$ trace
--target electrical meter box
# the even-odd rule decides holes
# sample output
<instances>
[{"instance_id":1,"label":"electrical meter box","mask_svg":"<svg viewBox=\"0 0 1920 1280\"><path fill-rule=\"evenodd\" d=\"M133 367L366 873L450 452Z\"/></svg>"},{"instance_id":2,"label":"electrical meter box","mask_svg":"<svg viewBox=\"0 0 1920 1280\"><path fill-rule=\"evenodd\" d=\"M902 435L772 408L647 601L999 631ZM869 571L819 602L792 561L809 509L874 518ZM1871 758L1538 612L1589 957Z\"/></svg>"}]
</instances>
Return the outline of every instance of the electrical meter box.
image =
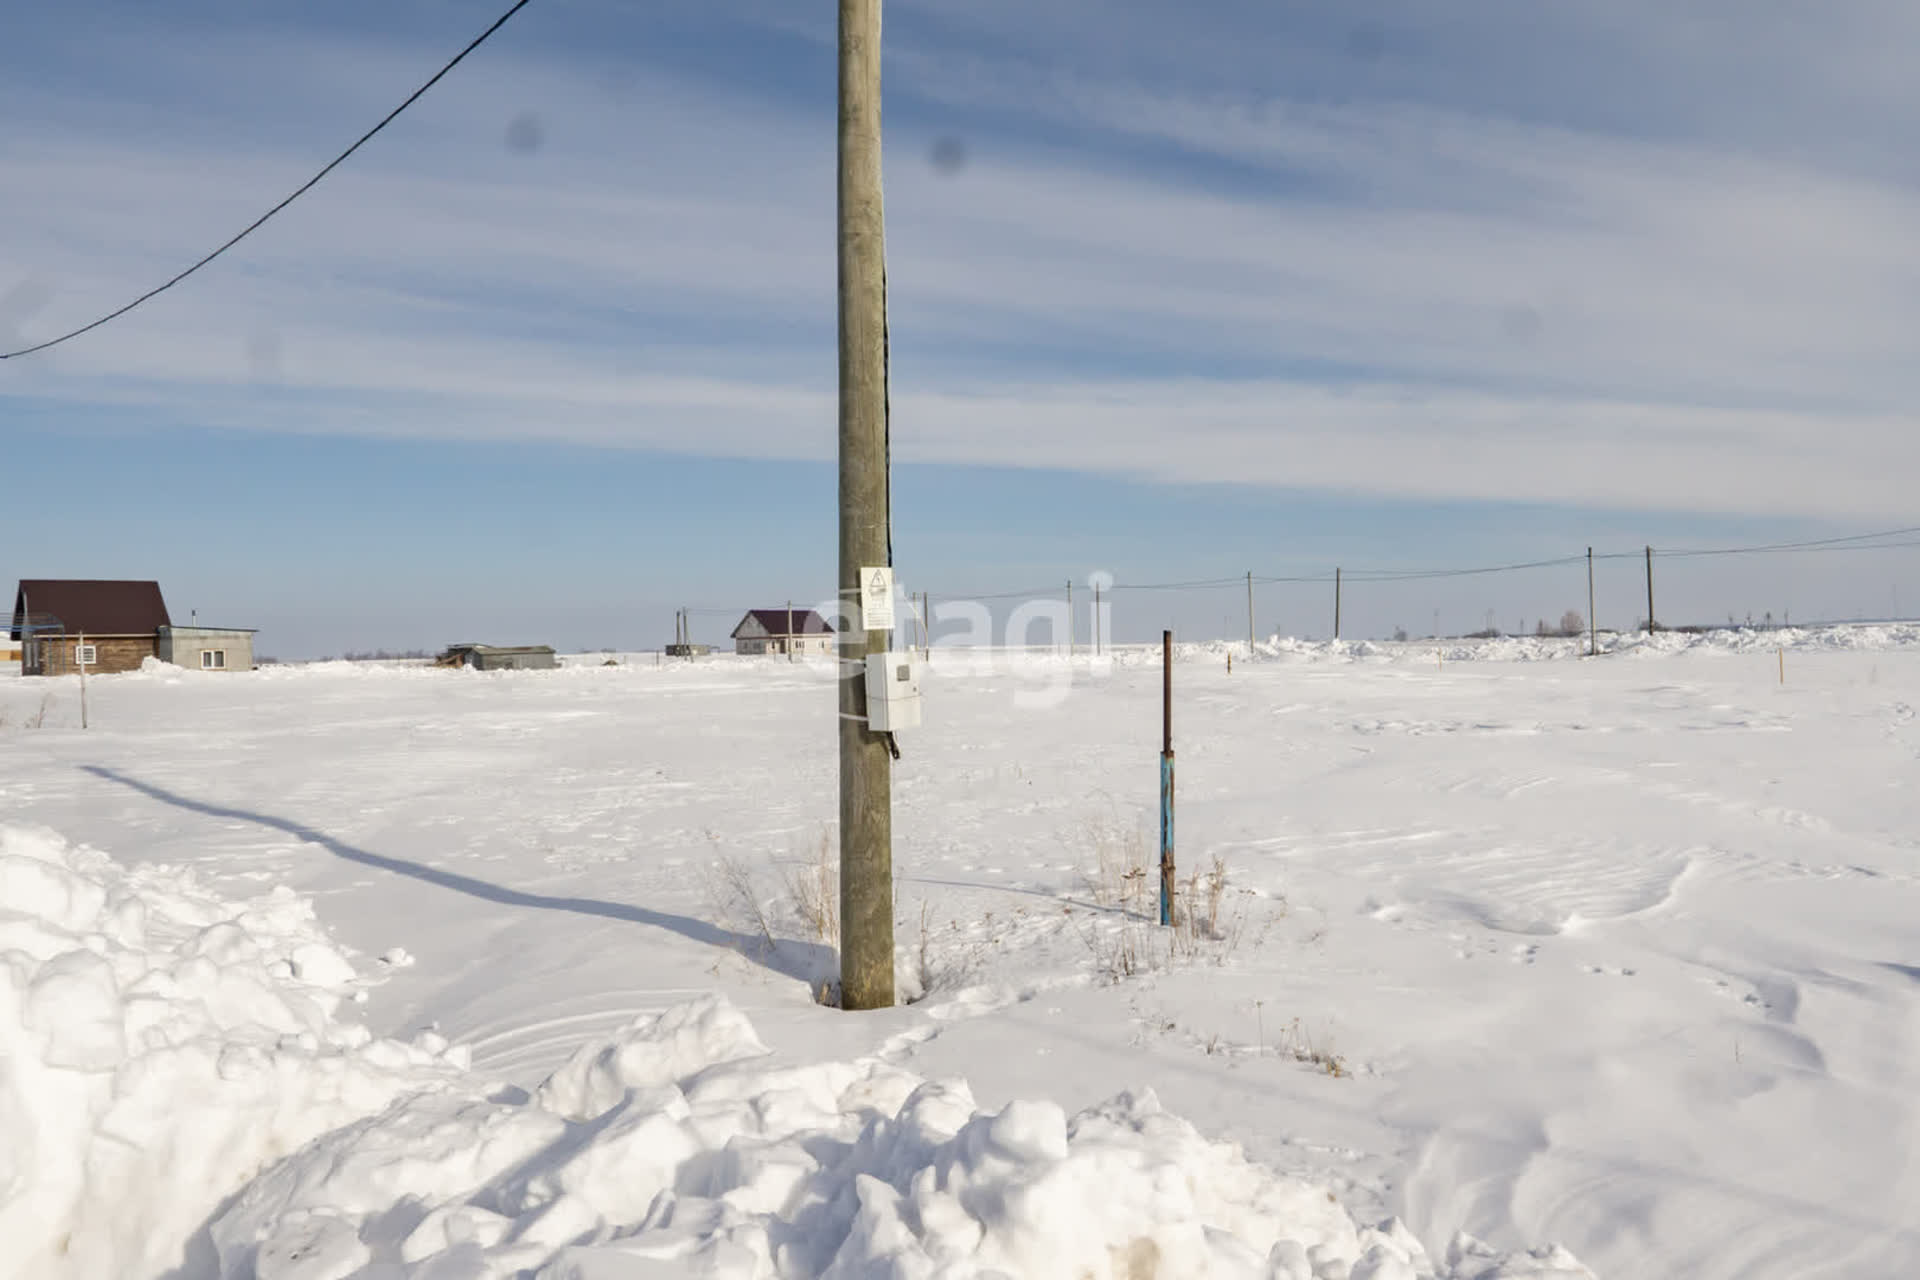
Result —
<instances>
[{"instance_id":1,"label":"electrical meter box","mask_svg":"<svg viewBox=\"0 0 1920 1280\"><path fill-rule=\"evenodd\" d=\"M921 685L921 662L911 654L904 652L869 653L866 658L866 687L868 728L874 732L890 732L919 726L922 721Z\"/></svg>"}]
</instances>

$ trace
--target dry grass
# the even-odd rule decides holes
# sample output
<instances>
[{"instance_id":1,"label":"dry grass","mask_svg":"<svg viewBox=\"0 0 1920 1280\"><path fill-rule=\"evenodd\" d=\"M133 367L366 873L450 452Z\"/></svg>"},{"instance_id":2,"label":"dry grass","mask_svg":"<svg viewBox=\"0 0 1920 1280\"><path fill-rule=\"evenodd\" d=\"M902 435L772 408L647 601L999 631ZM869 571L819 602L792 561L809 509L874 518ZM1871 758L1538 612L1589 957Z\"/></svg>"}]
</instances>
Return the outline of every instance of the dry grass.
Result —
<instances>
[{"instance_id":1,"label":"dry grass","mask_svg":"<svg viewBox=\"0 0 1920 1280\"><path fill-rule=\"evenodd\" d=\"M1108 983L1115 983L1138 975L1150 967L1151 944L1149 930L1137 921L1130 920L1116 928L1103 927L1104 922L1096 919L1075 926L1093 961L1095 972Z\"/></svg>"},{"instance_id":2,"label":"dry grass","mask_svg":"<svg viewBox=\"0 0 1920 1280\"><path fill-rule=\"evenodd\" d=\"M770 905L781 901L778 895L764 893L756 870L737 856L723 852L717 832L707 832L715 855L702 874L715 922L741 936L736 949L768 955L778 949L783 933L775 927L776 916ZM838 860L830 830L824 827L804 860L783 870L780 877L793 918L784 936L791 937L796 930L835 949L838 939ZM812 981L813 999L823 1005L839 1008L842 997L837 979L822 978Z\"/></svg>"},{"instance_id":3,"label":"dry grass","mask_svg":"<svg viewBox=\"0 0 1920 1280\"><path fill-rule=\"evenodd\" d=\"M1350 1074L1344 1057L1334 1052L1331 1041L1323 1046L1315 1044L1310 1033L1296 1017L1284 1032L1275 1050L1282 1055L1315 1067L1336 1078L1344 1078Z\"/></svg>"},{"instance_id":4,"label":"dry grass","mask_svg":"<svg viewBox=\"0 0 1920 1280\"><path fill-rule=\"evenodd\" d=\"M716 856L702 872L707 893L717 923L750 940L767 955L777 947L776 937L751 870L740 858L719 850L719 837L708 831L708 838L715 847Z\"/></svg>"},{"instance_id":5,"label":"dry grass","mask_svg":"<svg viewBox=\"0 0 1920 1280\"><path fill-rule=\"evenodd\" d=\"M823 824L807 855L783 869L783 883L795 914L804 929L816 939L832 945L837 943L839 932L839 860L831 828Z\"/></svg>"},{"instance_id":6,"label":"dry grass","mask_svg":"<svg viewBox=\"0 0 1920 1280\"><path fill-rule=\"evenodd\" d=\"M1196 871L1177 883L1171 909L1171 928L1158 925L1157 892L1127 887L1158 880L1148 876L1144 864L1108 859L1087 876L1090 885L1121 886L1118 896L1100 905L1118 907L1125 918L1117 924L1094 917L1074 925L1093 959L1096 972L1112 983L1145 973L1196 964L1225 965L1243 941L1248 923L1251 891L1232 892L1230 873L1225 858L1215 855L1204 870ZM1102 874L1101 867L1122 867L1117 876Z\"/></svg>"},{"instance_id":7,"label":"dry grass","mask_svg":"<svg viewBox=\"0 0 1920 1280\"><path fill-rule=\"evenodd\" d=\"M949 920L943 928L935 921L930 902L921 900L914 940L905 953L910 969L902 989L911 992L903 1003L917 1003L939 992L957 990L967 985L983 965L990 946L998 944L998 937L983 941L966 937L959 920ZM991 929L994 913L988 912L981 923Z\"/></svg>"},{"instance_id":8,"label":"dry grass","mask_svg":"<svg viewBox=\"0 0 1920 1280\"><path fill-rule=\"evenodd\" d=\"M1131 913L1145 910L1150 882L1146 835L1138 825L1124 824L1115 815L1091 817L1084 826L1080 837L1093 856L1082 874L1086 889L1096 904L1105 908L1117 908Z\"/></svg>"}]
</instances>

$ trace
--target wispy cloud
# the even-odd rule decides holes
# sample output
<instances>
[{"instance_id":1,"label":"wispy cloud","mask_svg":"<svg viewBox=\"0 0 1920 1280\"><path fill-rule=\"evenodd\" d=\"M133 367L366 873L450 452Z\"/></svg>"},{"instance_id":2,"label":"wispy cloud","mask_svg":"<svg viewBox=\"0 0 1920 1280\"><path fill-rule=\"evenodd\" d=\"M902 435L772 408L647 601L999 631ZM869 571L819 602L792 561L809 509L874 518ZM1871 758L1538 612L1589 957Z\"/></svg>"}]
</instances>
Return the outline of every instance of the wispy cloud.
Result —
<instances>
[{"instance_id":1,"label":"wispy cloud","mask_svg":"<svg viewBox=\"0 0 1920 1280\"><path fill-rule=\"evenodd\" d=\"M1887 166L1729 140L1718 74L1688 130L1606 130L1569 107L1554 119L1502 114L1484 93L1446 95L1417 49L1466 38L1431 25L1356 41L1352 24L1313 35L1365 63L1404 57L1402 79L1337 98L1282 95L1231 58L1224 88L1130 74L1094 51L1073 71L1048 53L1081 4L1048 11L1036 49L1007 51L1004 6L908 3L890 73L902 102L888 157L898 447L902 458L1104 471L1171 481L1303 486L1380 494L1862 518L1911 512L1898 479L1920 463L1920 382L1906 336L1920 328L1920 194ZM93 340L0 371L0 393L53 404L143 406L164 419L263 430L547 439L753 457L825 457L832 444L832 104L802 115L753 91L662 66L613 83L534 57L501 55L227 261ZM162 147L116 134L43 83L44 130L0 135L0 286L38 281L51 296L13 327L36 337L151 285L300 177L315 157L280 131L241 124ZM1582 5L1518 41L1567 59L1574 34L1665 68L1687 61ZM1114 5L1095 43L1144 39L1147 28L1215 48L1263 7L1230 5L1190 29L1142 6ZM1870 30L1829 33L1862 57L1865 85L1796 84L1838 117L1910 91L1877 71ZM346 45L295 53L254 40L248 67L350 60ZM924 162L935 135L964 129L970 162L955 175ZM1714 62L1699 20L1677 15L1665 29L1699 68ZM537 155L502 145L508 118L528 109L545 123ZM351 97L373 98L388 75L377 60L350 77Z\"/></svg>"}]
</instances>

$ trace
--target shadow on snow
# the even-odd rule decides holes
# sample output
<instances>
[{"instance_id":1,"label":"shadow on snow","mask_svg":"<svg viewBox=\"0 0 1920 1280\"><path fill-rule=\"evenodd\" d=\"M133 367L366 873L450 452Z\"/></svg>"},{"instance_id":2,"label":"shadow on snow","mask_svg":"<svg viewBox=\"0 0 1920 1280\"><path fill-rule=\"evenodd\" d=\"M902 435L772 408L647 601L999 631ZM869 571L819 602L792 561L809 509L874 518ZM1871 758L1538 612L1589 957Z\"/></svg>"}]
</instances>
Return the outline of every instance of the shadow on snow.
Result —
<instances>
[{"instance_id":1,"label":"shadow on snow","mask_svg":"<svg viewBox=\"0 0 1920 1280\"><path fill-rule=\"evenodd\" d=\"M341 859L509 907L566 912L664 929L701 944L730 950L777 973L812 984L832 977L837 969L833 950L821 944L788 940L773 941L732 931L699 919L636 906L579 897L560 897L516 890L465 875L359 849L295 821L195 800L103 766L85 765L83 770L103 779L123 785L166 804L215 817L255 823L322 847Z\"/></svg>"}]
</instances>

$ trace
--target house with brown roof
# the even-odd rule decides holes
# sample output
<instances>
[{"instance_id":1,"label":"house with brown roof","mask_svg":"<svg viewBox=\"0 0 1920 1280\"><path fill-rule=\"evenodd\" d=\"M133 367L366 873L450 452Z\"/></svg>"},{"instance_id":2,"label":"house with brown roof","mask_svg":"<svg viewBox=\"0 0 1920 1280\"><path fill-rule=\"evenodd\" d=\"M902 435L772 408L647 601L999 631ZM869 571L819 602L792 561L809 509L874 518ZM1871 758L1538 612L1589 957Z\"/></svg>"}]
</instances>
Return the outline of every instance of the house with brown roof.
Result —
<instances>
[{"instance_id":1,"label":"house with brown roof","mask_svg":"<svg viewBox=\"0 0 1920 1280\"><path fill-rule=\"evenodd\" d=\"M253 668L252 629L173 626L158 584L152 581L98 580L20 580L8 635L19 642L22 675L65 675L85 670L98 674L137 670L147 657L204 670L249 670Z\"/></svg>"},{"instance_id":2,"label":"house with brown roof","mask_svg":"<svg viewBox=\"0 0 1920 1280\"><path fill-rule=\"evenodd\" d=\"M732 632L737 654L750 655L778 654L831 656L834 650L834 632L830 623L813 609L780 608L749 610Z\"/></svg>"}]
</instances>

